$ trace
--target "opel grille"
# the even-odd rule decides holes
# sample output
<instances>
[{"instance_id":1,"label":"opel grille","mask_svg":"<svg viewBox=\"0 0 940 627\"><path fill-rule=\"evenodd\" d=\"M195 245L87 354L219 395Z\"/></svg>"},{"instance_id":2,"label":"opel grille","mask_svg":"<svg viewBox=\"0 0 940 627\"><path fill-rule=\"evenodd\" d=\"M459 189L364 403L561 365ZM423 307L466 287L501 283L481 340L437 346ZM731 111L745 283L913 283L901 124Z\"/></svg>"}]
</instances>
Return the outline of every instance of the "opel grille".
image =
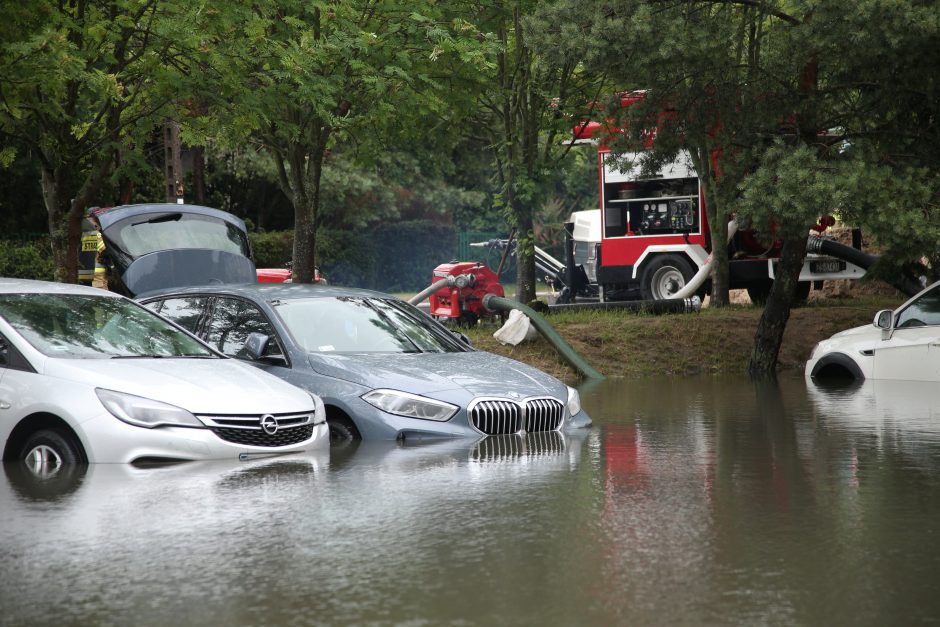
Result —
<instances>
[{"instance_id":1,"label":"opel grille","mask_svg":"<svg viewBox=\"0 0 940 627\"><path fill-rule=\"evenodd\" d=\"M314 413L309 413L297 414L231 415L199 415L198 418L218 437L224 441L239 445L259 447L281 447L302 443L312 437L314 426Z\"/></svg>"}]
</instances>

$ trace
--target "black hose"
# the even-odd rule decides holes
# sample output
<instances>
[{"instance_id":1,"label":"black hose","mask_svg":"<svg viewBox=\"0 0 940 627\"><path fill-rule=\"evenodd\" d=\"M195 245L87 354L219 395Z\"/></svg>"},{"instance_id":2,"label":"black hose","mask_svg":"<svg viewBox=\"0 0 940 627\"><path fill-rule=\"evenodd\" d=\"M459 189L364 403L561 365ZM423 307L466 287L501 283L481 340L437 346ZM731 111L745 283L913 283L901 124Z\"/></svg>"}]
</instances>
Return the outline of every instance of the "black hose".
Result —
<instances>
[{"instance_id":1,"label":"black hose","mask_svg":"<svg viewBox=\"0 0 940 627\"><path fill-rule=\"evenodd\" d=\"M847 261L867 270L879 260L878 256L868 254L830 239L826 239L810 235L807 242L807 252L823 254ZM906 295L913 296L924 288L918 280L906 275L900 275L884 280Z\"/></svg>"},{"instance_id":2,"label":"black hose","mask_svg":"<svg viewBox=\"0 0 940 627\"><path fill-rule=\"evenodd\" d=\"M568 311L595 310L623 310L648 313L653 314L698 312L701 308L701 300L695 296L690 298L636 301L599 302L563 304L554 304L548 306L550 313L558 313Z\"/></svg>"},{"instance_id":3,"label":"black hose","mask_svg":"<svg viewBox=\"0 0 940 627\"><path fill-rule=\"evenodd\" d=\"M530 320L532 324L539 332L556 350L563 359L584 377L588 379L604 379L603 375L584 360L557 332L545 319L529 307L515 301L489 293L485 295L482 304L488 311L510 311L514 309L522 311Z\"/></svg>"}]
</instances>

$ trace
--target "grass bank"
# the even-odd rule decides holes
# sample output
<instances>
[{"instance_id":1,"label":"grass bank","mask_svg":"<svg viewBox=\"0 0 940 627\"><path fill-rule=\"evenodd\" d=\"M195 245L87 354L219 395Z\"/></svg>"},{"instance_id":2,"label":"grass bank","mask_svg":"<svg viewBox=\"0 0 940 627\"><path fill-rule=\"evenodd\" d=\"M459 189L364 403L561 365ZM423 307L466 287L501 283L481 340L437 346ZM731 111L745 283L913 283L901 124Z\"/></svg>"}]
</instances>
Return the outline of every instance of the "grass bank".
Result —
<instances>
[{"instance_id":1,"label":"grass bank","mask_svg":"<svg viewBox=\"0 0 940 627\"><path fill-rule=\"evenodd\" d=\"M565 339L592 365L606 376L635 378L659 375L744 374L753 345L753 339L762 309L748 304L718 309L705 307L700 313L653 315L624 312L581 312L552 315L547 318ZM778 360L779 370L802 370L813 347L818 341L844 329L870 323L877 309L897 307L905 299L899 296L865 296L849 299L821 299L792 310ZM514 347L501 345L492 336L498 325L482 324L467 332L475 347L523 361L565 380L572 380L576 375L557 355L553 348L541 337Z\"/></svg>"}]
</instances>

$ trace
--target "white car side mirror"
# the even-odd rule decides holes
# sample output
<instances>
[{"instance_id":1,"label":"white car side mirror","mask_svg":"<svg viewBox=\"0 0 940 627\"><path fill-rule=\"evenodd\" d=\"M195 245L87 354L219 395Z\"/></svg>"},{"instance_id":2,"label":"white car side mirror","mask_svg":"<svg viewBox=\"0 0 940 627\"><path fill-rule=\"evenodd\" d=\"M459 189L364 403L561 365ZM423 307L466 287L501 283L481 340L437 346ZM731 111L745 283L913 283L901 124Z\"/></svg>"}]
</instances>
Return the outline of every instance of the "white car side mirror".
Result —
<instances>
[{"instance_id":1,"label":"white car side mirror","mask_svg":"<svg viewBox=\"0 0 940 627\"><path fill-rule=\"evenodd\" d=\"M882 329L882 340L889 340L894 330L894 314L893 310L887 309L876 312L873 323L877 327Z\"/></svg>"}]
</instances>

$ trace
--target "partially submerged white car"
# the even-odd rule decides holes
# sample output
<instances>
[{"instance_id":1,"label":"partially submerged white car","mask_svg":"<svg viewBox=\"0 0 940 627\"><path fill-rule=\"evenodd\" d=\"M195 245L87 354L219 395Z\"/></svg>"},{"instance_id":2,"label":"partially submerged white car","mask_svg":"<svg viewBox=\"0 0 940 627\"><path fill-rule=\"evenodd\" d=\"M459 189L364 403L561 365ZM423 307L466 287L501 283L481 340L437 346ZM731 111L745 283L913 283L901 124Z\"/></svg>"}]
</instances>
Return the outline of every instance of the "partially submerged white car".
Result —
<instances>
[{"instance_id":1,"label":"partially submerged white car","mask_svg":"<svg viewBox=\"0 0 940 627\"><path fill-rule=\"evenodd\" d=\"M302 390L245 363L225 357L185 331L125 297L95 288L38 281L0 279L0 448L4 461L20 460L36 473L52 473L64 464L88 462L138 463L268 456L328 446L329 439L323 403L317 395Z\"/></svg>"},{"instance_id":2,"label":"partially submerged white car","mask_svg":"<svg viewBox=\"0 0 940 627\"><path fill-rule=\"evenodd\" d=\"M872 324L843 331L816 345L805 367L806 375L815 380L838 378L847 379L886 379L916 381L940 381L940 281L924 289L895 310L885 309L876 313Z\"/></svg>"}]
</instances>

